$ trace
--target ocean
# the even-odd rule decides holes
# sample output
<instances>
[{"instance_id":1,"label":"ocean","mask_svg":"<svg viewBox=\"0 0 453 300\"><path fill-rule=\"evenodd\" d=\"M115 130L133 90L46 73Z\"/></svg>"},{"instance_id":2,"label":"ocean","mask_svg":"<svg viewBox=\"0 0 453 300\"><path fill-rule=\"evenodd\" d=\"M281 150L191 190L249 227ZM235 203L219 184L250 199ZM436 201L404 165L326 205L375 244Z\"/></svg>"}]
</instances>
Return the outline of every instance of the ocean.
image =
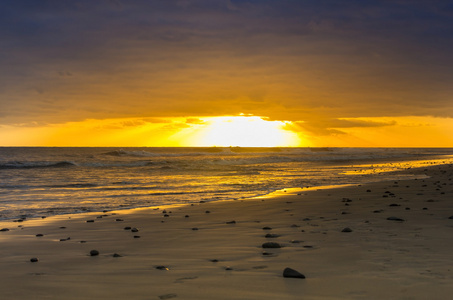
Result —
<instances>
[{"instance_id":1,"label":"ocean","mask_svg":"<svg viewBox=\"0 0 453 300\"><path fill-rule=\"evenodd\" d=\"M248 198L287 188L303 188L329 185L358 184L375 181L408 179L414 176L402 171L410 168L449 163L453 163L453 149L449 148L245 148L238 147L218 148L105 148L2 147L0 151L0 219L30 218L61 214L155 206Z\"/></svg>"}]
</instances>

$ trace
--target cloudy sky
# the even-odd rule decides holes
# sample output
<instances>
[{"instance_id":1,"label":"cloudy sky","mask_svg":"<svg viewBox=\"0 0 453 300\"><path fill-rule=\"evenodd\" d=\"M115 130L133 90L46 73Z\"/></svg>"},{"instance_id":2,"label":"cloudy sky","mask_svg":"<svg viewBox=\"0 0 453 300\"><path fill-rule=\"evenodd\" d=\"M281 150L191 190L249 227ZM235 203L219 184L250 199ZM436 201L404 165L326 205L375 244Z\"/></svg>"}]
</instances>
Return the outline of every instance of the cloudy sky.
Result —
<instances>
[{"instance_id":1,"label":"cloudy sky","mask_svg":"<svg viewBox=\"0 0 453 300\"><path fill-rule=\"evenodd\" d=\"M298 135L300 146L453 146L453 1L429 0L363 1L303 0L96 0L65 1L57 0L2 0L0 4L0 145L118 145L173 145L181 132L208 124L209 117L246 115L260 116L267 121L285 122L285 130Z\"/></svg>"}]
</instances>

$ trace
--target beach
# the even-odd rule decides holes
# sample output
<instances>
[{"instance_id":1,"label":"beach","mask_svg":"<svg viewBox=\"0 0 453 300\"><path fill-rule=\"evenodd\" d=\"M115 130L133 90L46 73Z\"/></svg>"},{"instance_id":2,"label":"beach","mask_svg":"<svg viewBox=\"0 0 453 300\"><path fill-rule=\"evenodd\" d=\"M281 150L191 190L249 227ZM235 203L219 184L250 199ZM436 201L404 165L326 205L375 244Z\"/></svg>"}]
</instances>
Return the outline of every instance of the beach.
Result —
<instances>
[{"instance_id":1,"label":"beach","mask_svg":"<svg viewBox=\"0 0 453 300\"><path fill-rule=\"evenodd\" d=\"M448 299L453 292L453 270L451 266L453 242L453 165L440 165L427 168L410 169L404 172L416 175L426 175L426 179L416 179L370 183L328 188L303 188L283 190L256 198L167 206L55 216L44 218L2 221L0 225L1 257L0 284L3 299ZM288 278L283 276L284 268L290 268L303 274L305 278ZM278 248L263 248L265 243Z\"/></svg>"}]
</instances>

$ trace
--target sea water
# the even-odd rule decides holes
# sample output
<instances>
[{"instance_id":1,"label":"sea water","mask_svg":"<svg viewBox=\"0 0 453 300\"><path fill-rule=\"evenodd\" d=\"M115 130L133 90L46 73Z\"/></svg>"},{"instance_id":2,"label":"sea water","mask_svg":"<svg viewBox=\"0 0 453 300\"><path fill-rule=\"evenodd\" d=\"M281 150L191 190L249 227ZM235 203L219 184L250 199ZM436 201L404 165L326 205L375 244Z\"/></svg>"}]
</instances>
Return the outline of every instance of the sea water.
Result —
<instances>
[{"instance_id":1,"label":"sea water","mask_svg":"<svg viewBox=\"0 0 453 300\"><path fill-rule=\"evenodd\" d=\"M60 214L176 204L233 199L242 199L269 193L279 189L347 184L359 184L374 181L406 179L413 176L406 172L398 172L408 168L448 163L452 163L453 149L398 148L242 148L238 147L220 148L38 148L31 147L17 148L5 147L0 149L0 219L36 217Z\"/></svg>"}]
</instances>

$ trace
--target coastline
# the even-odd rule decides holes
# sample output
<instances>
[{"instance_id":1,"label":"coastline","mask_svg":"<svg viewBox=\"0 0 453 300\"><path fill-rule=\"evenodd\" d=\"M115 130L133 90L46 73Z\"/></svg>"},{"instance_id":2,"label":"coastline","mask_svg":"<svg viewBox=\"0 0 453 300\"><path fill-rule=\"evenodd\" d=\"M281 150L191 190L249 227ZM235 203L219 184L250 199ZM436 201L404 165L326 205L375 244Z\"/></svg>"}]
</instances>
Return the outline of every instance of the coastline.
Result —
<instances>
[{"instance_id":1,"label":"coastline","mask_svg":"<svg viewBox=\"0 0 453 300\"><path fill-rule=\"evenodd\" d=\"M412 174L428 174L429 178L372 183L338 188L290 191L291 189L252 199L219 201L169 207L164 209L142 208L101 213L86 213L74 215L63 215L20 222L0 222L1 228L11 229L0 233L2 246L0 283L5 299L287 299L447 299L453 291L452 248L453 220L448 218L453 215L453 165L441 165L427 168L406 170ZM306 279L284 278L281 273L287 266L304 274ZM283 248L262 249L264 242L278 242ZM98 250L100 255L90 256L90 250ZM137 232L123 229L126 227L137 228ZM387 220L391 216L405 221ZM31 262L30 258L37 258L39 262ZM352 232L341 232L349 227Z\"/></svg>"}]
</instances>

